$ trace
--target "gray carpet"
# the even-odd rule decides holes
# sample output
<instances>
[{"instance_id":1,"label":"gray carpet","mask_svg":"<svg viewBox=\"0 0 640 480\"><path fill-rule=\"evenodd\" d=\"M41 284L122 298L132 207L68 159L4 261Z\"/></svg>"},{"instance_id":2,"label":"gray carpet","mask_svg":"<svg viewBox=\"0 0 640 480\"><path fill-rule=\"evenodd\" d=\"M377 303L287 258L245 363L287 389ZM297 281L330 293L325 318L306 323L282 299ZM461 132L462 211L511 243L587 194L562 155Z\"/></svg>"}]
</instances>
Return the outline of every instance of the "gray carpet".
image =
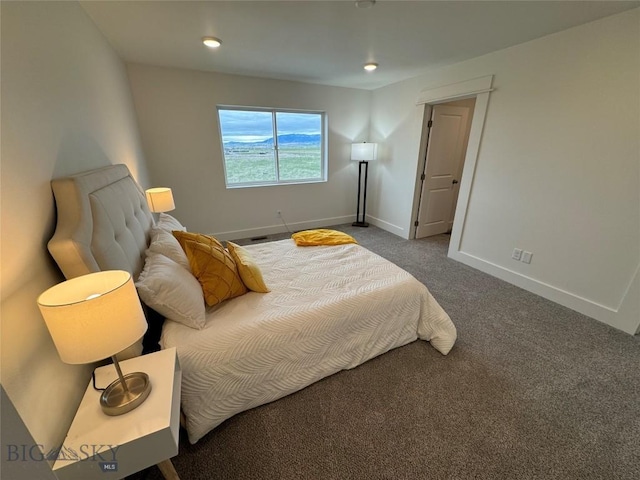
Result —
<instances>
[{"instance_id":1,"label":"gray carpet","mask_svg":"<svg viewBox=\"0 0 640 480\"><path fill-rule=\"evenodd\" d=\"M366 229L344 225L336 227L356 237L360 244L404 268L425 284L458 326L458 342L446 357L421 340L376 358L352 370L340 372L282 400L236 415L211 432L195 445L190 445L181 431L180 454L172 460L182 480L211 479L623 479L640 479L640 340L447 258L448 235L409 242L372 226ZM153 466L130 479L162 479L158 470Z\"/></svg>"}]
</instances>

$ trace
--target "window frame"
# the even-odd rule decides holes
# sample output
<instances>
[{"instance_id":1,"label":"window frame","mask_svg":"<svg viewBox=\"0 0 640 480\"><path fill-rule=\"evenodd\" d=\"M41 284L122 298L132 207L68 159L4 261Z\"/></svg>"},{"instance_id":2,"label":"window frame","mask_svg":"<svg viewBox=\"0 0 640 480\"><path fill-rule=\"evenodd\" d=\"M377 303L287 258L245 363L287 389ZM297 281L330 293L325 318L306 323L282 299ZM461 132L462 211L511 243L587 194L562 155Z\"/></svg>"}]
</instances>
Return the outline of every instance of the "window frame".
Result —
<instances>
[{"instance_id":1,"label":"window frame","mask_svg":"<svg viewBox=\"0 0 640 480\"><path fill-rule=\"evenodd\" d=\"M328 123L326 111L294 109L270 107L258 107L231 105L217 105L216 109L218 124L218 131L222 156L222 160L224 175L225 187L229 189L259 187L285 185L323 183L328 181L328 177L328 138ZM274 166L276 176L275 180L229 183L228 178L225 152L224 139L222 132L222 123L220 119L220 110L250 111L248 112L271 112L273 137ZM321 176L319 178L283 180L280 179L280 170L279 147L277 129L277 113L290 113L313 114L320 115L321 122L320 161Z\"/></svg>"}]
</instances>

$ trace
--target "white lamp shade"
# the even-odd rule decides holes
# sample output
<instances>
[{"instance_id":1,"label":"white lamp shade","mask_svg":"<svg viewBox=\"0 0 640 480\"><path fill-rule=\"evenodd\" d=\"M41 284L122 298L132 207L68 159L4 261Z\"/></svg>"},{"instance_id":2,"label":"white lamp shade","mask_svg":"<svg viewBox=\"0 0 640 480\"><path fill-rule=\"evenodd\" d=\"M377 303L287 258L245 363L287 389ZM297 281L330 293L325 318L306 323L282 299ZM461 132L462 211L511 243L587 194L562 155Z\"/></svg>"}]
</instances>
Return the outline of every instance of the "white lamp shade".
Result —
<instances>
[{"instance_id":1,"label":"white lamp shade","mask_svg":"<svg viewBox=\"0 0 640 480\"><path fill-rule=\"evenodd\" d=\"M131 275L125 271L114 270L94 273L75 278L56 285L41 294L37 301L41 312L61 358L65 363L74 364L92 363L109 357L125 349L141 338L147 330L147 324Z\"/></svg>"},{"instance_id":2,"label":"white lamp shade","mask_svg":"<svg viewBox=\"0 0 640 480\"><path fill-rule=\"evenodd\" d=\"M373 161L377 159L377 143L353 143L351 149L351 160L356 161Z\"/></svg>"},{"instance_id":3,"label":"white lamp shade","mask_svg":"<svg viewBox=\"0 0 640 480\"><path fill-rule=\"evenodd\" d=\"M171 211L175 209L175 205L171 189L166 187L159 187L146 190L145 193L150 210L155 213L166 212Z\"/></svg>"}]
</instances>

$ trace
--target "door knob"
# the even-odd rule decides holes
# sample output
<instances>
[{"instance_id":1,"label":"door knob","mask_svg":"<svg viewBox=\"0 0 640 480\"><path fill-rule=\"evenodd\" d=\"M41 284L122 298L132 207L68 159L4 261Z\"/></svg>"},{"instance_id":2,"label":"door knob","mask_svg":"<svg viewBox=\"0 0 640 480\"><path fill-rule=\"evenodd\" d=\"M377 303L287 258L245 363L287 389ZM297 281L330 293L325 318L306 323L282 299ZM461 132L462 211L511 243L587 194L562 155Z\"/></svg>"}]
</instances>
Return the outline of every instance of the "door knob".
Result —
<instances>
[{"instance_id":1,"label":"door knob","mask_svg":"<svg viewBox=\"0 0 640 480\"><path fill-rule=\"evenodd\" d=\"M452 179L452 184L456 184L460 182L459 181L455 179L453 181Z\"/></svg>"}]
</instances>

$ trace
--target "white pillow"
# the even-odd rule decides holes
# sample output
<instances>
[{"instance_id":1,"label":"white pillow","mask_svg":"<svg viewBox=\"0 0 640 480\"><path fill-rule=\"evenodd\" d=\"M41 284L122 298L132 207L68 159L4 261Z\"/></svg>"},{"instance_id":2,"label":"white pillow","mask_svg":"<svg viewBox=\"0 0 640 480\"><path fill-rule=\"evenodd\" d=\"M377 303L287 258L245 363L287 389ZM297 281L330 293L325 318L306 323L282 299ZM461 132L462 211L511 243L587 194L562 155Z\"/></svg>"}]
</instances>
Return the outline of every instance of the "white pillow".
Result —
<instances>
[{"instance_id":1,"label":"white pillow","mask_svg":"<svg viewBox=\"0 0 640 480\"><path fill-rule=\"evenodd\" d=\"M186 231L186 227L185 227L176 219L170 215L165 213L159 213L159 219L155 226L158 228L168 231L169 233L174 230Z\"/></svg>"},{"instance_id":2,"label":"white pillow","mask_svg":"<svg viewBox=\"0 0 640 480\"><path fill-rule=\"evenodd\" d=\"M178 241L171 232L162 229L157 227L152 227L150 234L150 245L147 251L161 254L177 263L186 269L191 273L191 269L186 254Z\"/></svg>"},{"instance_id":3,"label":"white pillow","mask_svg":"<svg viewBox=\"0 0 640 480\"><path fill-rule=\"evenodd\" d=\"M175 262L161 254L154 252L148 252L143 270L135 283L140 297L145 304L159 313L170 319L196 329L202 329L205 324L205 304L201 285L191 273Z\"/></svg>"}]
</instances>

